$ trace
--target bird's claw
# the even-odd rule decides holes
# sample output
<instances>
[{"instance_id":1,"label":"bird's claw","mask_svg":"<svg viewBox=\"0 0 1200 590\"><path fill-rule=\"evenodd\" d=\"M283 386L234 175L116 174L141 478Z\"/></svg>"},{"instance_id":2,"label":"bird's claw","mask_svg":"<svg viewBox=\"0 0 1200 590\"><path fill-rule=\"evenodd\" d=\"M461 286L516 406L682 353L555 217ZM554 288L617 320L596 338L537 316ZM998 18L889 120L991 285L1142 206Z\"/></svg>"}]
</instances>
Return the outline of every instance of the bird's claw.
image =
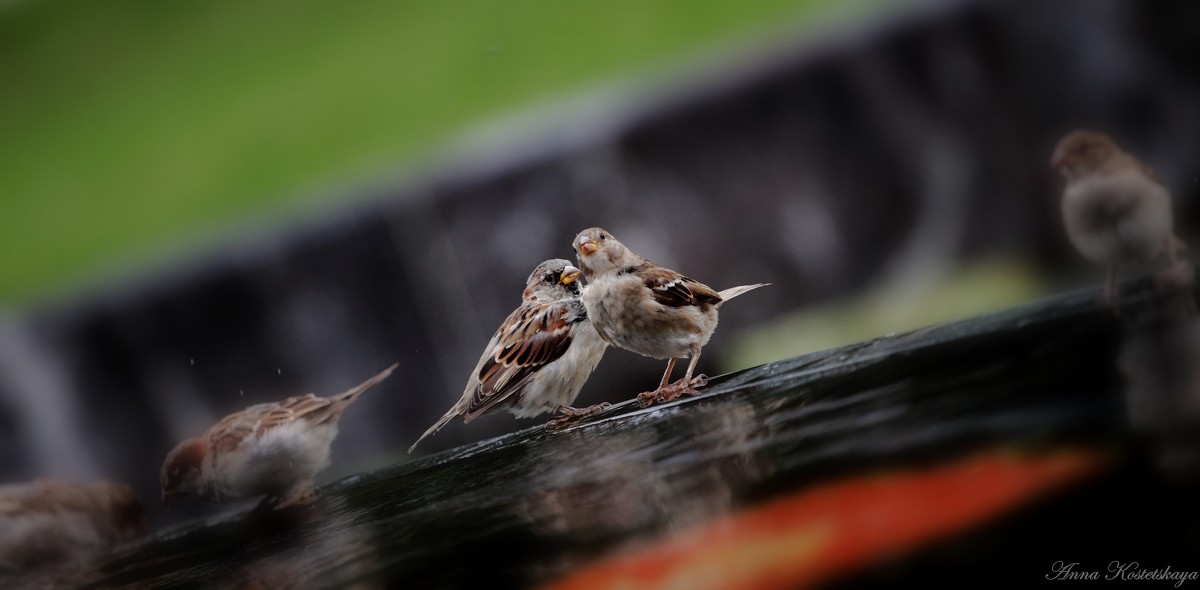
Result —
<instances>
[{"instance_id":1,"label":"bird's claw","mask_svg":"<svg viewBox=\"0 0 1200 590\"><path fill-rule=\"evenodd\" d=\"M559 430L577 422L585 418L599 414L611 408L611 404L607 402L603 402L581 409L568 406L560 406L558 410L559 414L546 423L545 428L549 430Z\"/></svg>"},{"instance_id":2,"label":"bird's claw","mask_svg":"<svg viewBox=\"0 0 1200 590\"><path fill-rule=\"evenodd\" d=\"M273 505L273 510L280 510L287 509L298 506L310 504L314 502L318 499L318 495L315 489L308 488L292 495L286 498L278 498Z\"/></svg>"},{"instance_id":3,"label":"bird's claw","mask_svg":"<svg viewBox=\"0 0 1200 590\"><path fill-rule=\"evenodd\" d=\"M689 380L685 378L669 386L678 390L674 397L684 394L695 395L700 394L697 388L704 387L708 382L708 377L702 374L693 377Z\"/></svg>"},{"instance_id":4,"label":"bird's claw","mask_svg":"<svg viewBox=\"0 0 1200 590\"><path fill-rule=\"evenodd\" d=\"M674 388L674 384L657 389L654 391L640 393L637 397L639 407L644 408L657 403L664 403L673 399L679 394L673 392Z\"/></svg>"},{"instance_id":5,"label":"bird's claw","mask_svg":"<svg viewBox=\"0 0 1200 590\"><path fill-rule=\"evenodd\" d=\"M705 386L709 378L704 374L693 377L689 380L685 378L654 391L641 393L637 396L638 406L644 408L657 403L665 403L673 400L685 394L690 395L700 394L697 388Z\"/></svg>"}]
</instances>

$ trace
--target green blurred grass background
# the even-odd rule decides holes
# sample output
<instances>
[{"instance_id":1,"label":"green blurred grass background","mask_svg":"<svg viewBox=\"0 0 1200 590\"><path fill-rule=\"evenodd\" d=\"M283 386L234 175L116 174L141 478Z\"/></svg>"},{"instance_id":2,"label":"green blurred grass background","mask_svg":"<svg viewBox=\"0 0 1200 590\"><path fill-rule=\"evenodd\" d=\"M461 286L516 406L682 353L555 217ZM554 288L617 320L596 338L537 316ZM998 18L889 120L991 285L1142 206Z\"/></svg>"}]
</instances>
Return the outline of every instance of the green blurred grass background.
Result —
<instances>
[{"instance_id":1,"label":"green blurred grass background","mask_svg":"<svg viewBox=\"0 0 1200 590\"><path fill-rule=\"evenodd\" d=\"M811 20L833 6L845 13L847 4L823 0L536 2L388 1L336 2L317 0L212 1L192 3L134 1L31 0L0 5L0 191L5 205L0 220L0 305L16 304L76 288L75 283L201 234L210 240L236 219L284 210L315 195L336 199L338 191L319 189L383 173L486 119L632 72L653 70L686 55L787 24Z\"/></svg>"}]
</instances>

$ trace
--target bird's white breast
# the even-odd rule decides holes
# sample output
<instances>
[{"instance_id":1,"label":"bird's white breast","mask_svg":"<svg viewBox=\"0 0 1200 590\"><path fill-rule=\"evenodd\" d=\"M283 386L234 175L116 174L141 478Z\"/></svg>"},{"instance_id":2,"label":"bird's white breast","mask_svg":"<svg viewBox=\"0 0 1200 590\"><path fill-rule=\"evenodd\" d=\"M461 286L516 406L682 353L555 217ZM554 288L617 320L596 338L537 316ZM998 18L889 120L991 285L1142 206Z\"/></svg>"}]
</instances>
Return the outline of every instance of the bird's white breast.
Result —
<instances>
[{"instance_id":1,"label":"bird's white breast","mask_svg":"<svg viewBox=\"0 0 1200 590\"><path fill-rule=\"evenodd\" d=\"M1164 188L1136 171L1122 171L1111 174L1089 176L1072 181L1064 191L1062 207L1064 220L1068 236L1074 246L1088 259L1101 264L1112 264L1150 258L1159 252L1171 234L1173 224L1169 195Z\"/></svg>"},{"instance_id":2,"label":"bird's white breast","mask_svg":"<svg viewBox=\"0 0 1200 590\"><path fill-rule=\"evenodd\" d=\"M588 320L573 325L571 342L566 352L559 358L538 370L537 374L521 393L516 401L509 409L517 417L533 417L548 411L554 411L560 406L572 404L578 396L584 384L603 356L607 346Z\"/></svg>"},{"instance_id":3,"label":"bird's white breast","mask_svg":"<svg viewBox=\"0 0 1200 590\"><path fill-rule=\"evenodd\" d=\"M661 359L686 356L706 344L716 327L718 318L716 306L707 306L706 310L696 306L671 307L657 302L639 277L631 274L599 276L584 292L583 300L593 325L600 334L612 344L643 355Z\"/></svg>"},{"instance_id":4,"label":"bird's white breast","mask_svg":"<svg viewBox=\"0 0 1200 590\"><path fill-rule=\"evenodd\" d=\"M235 500L266 494L283 494L309 481L321 470L328 466L330 457L330 446L337 434L337 420L333 419L315 427L303 421L294 421L269 430L257 439L250 437L231 452L219 455L211 463L209 471L212 475L209 486L220 499Z\"/></svg>"}]
</instances>

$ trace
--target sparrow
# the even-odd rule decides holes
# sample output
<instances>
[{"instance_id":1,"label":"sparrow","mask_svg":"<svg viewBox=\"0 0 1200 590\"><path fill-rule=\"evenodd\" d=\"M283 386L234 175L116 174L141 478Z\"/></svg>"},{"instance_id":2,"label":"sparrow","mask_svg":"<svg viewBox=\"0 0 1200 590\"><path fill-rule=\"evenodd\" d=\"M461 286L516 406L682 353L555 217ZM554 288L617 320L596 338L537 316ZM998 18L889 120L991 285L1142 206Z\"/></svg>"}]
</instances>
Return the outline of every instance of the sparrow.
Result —
<instances>
[{"instance_id":1,"label":"sparrow","mask_svg":"<svg viewBox=\"0 0 1200 590\"><path fill-rule=\"evenodd\" d=\"M693 377L702 349L710 339L718 323L718 310L725 301L768 284L763 283L733 287L719 292L677 272L657 265L630 250L608 232L598 227L584 230L575 237L573 244L579 265L589 286L581 298L595 329L607 343L650 357L669 360L657 390L638 394L639 404L644 407L652 403L669 401L684 393L696 394L695 388L707 382L703 375ZM684 378L668 386L677 357L691 356Z\"/></svg>"},{"instance_id":2,"label":"sparrow","mask_svg":"<svg viewBox=\"0 0 1200 590\"><path fill-rule=\"evenodd\" d=\"M339 419L346 408L364 392L388 377L398 365L394 364L361 384L342 393L328 397L320 397L311 393L277 402L258 404L225 417L201 436L182 441L168 454L162 467L160 478L164 506L176 497L195 496L212 503L223 503L264 496L267 506L293 500L309 492L315 475L330 464L330 445L337 435Z\"/></svg>"},{"instance_id":3,"label":"sparrow","mask_svg":"<svg viewBox=\"0 0 1200 590\"><path fill-rule=\"evenodd\" d=\"M520 306L508 315L487 344L475 367L470 374L461 398L409 448L409 454L423 440L460 415L465 424L493 408L503 407L519 418L533 417L546 412L557 411L562 415L549 425L556 426L605 410L607 403L580 409L571 407L585 382L602 358L607 346L592 327L586 309L580 299L579 270L564 259L551 259L538 264L527 279Z\"/></svg>"},{"instance_id":4,"label":"sparrow","mask_svg":"<svg viewBox=\"0 0 1200 590\"><path fill-rule=\"evenodd\" d=\"M1061 211L1069 240L1086 259L1109 267L1103 298L1110 303L1116 300L1118 265L1152 261L1166 255L1172 270L1178 266L1177 252L1187 248L1173 233L1173 219L1170 193L1160 183L1155 173L1118 147L1110 137L1098 131L1076 130L1062 137L1053 153L1050 164L1065 177L1066 183L1061 200Z\"/></svg>"},{"instance_id":5,"label":"sparrow","mask_svg":"<svg viewBox=\"0 0 1200 590\"><path fill-rule=\"evenodd\" d=\"M0 568L20 572L28 572L84 560L118 543L132 540L149 533L140 500L128 485L106 481L83 484L54 479L40 479L35 481L0 486Z\"/></svg>"}]
</instances>

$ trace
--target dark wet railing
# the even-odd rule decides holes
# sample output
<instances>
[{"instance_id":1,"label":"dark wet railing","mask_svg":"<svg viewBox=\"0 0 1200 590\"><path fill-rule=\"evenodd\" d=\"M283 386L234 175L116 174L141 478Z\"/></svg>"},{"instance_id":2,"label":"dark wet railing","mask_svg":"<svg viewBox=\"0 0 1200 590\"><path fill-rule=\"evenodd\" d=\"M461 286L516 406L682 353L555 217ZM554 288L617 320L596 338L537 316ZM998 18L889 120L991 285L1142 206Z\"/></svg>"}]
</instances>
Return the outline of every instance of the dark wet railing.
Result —
<instances>
[{"instance_id":1,"label":"dark wet railing","mask_svg":"<svg viewBox=\"0 0 1200 590\"><path fill-rule=\"evenodd\" d=\"M1193 471L1160 460L1154 420L1130 430L1124 384L1138 381L1137 369L1116 363L1122 349L1160 324L1171 299L1144 281L1127 285L1119 317L1098 302L1095 289L1070 293L1002 312L781 361L714 378L702 395L642 410L627 402L577 427L555 432L534 428L347 478L322 489L315 503L274 512L226 513L168 530L137 544L120 548L94 566L44 583L87 588L333 588L660 587L673 580L695 587L883 586L898 582L924 583L947 576L970 576L971 587L1007 587L1045 582L1059 559L1098 570L1117 560L1196 571L1196 512L1182 481ZM18 585L32 581L9 577L0 581Z\"/></svg>"}]
</instances>

